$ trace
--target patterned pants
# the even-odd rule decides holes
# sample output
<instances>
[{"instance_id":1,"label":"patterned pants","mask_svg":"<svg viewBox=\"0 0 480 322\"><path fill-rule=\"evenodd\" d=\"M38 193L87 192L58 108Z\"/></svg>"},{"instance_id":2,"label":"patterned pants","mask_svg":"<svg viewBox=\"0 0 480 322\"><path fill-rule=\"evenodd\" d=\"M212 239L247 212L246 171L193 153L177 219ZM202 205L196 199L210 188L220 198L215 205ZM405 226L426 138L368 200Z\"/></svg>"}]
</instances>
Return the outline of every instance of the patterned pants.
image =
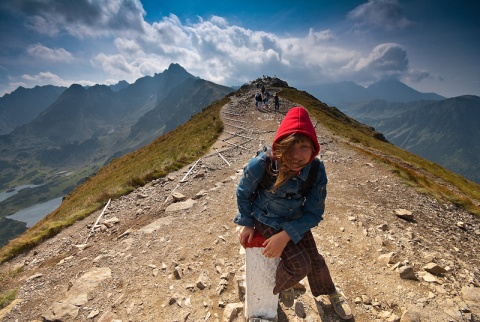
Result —
<instances>
[{"instance_id":1,"label":"patterned pants","mask_svg":"<svg viewBox=\"0 0 480 322\"><path fill-rule=\"evenodd\" d=\"M332 279L324 258L318 251L316 244L311 231L308 231L297 245L291 241L288 242L281 256L281 260L276 271L276 284L273 291L274 295L293 286L307 276L310 288L313 296L326 295L335 292L335 286ZM267 239L280 232L280 231L255 220L255 228Z\"/></svg>"}]
</instances>

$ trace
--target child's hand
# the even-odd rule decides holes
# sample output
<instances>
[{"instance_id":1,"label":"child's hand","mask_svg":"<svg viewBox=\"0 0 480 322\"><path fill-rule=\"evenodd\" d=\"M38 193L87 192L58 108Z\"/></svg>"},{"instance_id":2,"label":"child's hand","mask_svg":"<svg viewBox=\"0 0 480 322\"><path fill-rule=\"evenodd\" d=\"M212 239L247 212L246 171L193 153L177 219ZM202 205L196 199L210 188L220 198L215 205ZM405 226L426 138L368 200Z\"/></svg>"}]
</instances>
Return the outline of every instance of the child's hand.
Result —
<instances>
[{"instance_id":1,"label":"child's hand","mask_svg":"<svg viewBox=\"0 0 480 322\"><path fill-rule=\"evenodd\" d=\"M252 241L255 231L254 227L252 227L244 226L241 231L239 236L239 240L242 246L245 248L246 246L247 240L249 243L252 242Z\"/></svg>"},{"instance_id":2,"label":"child's hand","mask_svg":"<svg viewBox=\"0 0 480 322\"><path fill-rule=\"evenodd\" d=\"M291 239L285 231L282 231L265 240L265 242L261 245L265 247L262 253L265 256L269 258L279 258L287 244Z\"/></svg>"}]
</instances>

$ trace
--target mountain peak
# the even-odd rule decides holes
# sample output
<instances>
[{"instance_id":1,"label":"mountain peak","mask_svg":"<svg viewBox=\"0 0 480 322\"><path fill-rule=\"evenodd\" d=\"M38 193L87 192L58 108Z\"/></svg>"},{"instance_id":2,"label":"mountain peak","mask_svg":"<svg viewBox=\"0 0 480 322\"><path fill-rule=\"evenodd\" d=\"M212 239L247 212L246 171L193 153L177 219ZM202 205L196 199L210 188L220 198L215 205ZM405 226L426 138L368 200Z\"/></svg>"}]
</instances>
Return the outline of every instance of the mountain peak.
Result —
<instances>
[{"instance_id":1,"label":"mountain peak","mask_svg":"<svg viewBox=\"0 0 480 322\"><path fill-rule=\"evenodd\" d=\"M168 69L167 69L163 72L166 74L176 74L183 75L191 77L195 77L192 75L180 65L176 63L173 63L169 65Z\"/></svg>"},{"instance_id":2,"label":"mountain peak","mask_svg":"<svg viewBox=\"0 0 480 322\"><path fill-rule=\"evenodd\" d=\"M422 93L408 86L402 82L397 79L391 78L381 80L367 87L366 90L375 98L393 102L407 102L419 100L440 100L445 98L437 94L431 93Z\"/></svg>"}]
</instances>

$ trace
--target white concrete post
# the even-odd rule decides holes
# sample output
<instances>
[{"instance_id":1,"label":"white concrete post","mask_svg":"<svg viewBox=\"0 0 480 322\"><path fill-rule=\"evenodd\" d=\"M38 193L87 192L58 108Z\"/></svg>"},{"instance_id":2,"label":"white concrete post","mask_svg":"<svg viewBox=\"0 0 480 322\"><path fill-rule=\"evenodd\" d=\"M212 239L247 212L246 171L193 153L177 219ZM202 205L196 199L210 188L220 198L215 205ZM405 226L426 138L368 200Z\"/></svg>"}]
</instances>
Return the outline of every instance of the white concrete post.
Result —
<instances>
[{"instance_id":1,"label":"white concrete post","mask_svg":"<svg viewBox=\"0 0 480 322\"><path fill-rule=\"evenodd\" d=\"M276 269L280 260L268 258L262 255L263 246L262 245L265 239L257 230L251 243L247 243L245 251L246 255L246 263L245 267L246 273L246 281L245 285L246 289L245 302L245 317L247 322L254 318L260 318L269 321L277 321L278 294L274 296L273 291L275 281Z\"/></svg>"}]
</instances>

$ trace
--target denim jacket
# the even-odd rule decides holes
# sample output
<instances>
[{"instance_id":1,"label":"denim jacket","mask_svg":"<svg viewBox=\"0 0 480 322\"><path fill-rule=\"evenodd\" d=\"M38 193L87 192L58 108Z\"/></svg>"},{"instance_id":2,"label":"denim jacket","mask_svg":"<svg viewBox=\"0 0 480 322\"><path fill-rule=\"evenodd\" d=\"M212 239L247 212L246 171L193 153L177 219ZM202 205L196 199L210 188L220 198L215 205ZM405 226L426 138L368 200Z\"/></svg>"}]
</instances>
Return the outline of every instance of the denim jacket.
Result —
<instances>
[{"instance_id":1,"label":"denim jacket","mask_svg":"<svg viewBox=\"0 0 480 322\"><path fill-rule=\"evenodd\" d=\"M269 161L266 153L262 152L257 156L252 158L245 168L236 191L238 208L238 212L233 221L238 225L254 227L254 218L261 222L278 230L285 230L294 243L298 243L307 231L316 226L323 218L325 203L327 178L323 162L320 162L319 169L315 182L305 197L300 193L302 184L307 178L311 167L311 163L304 167L300 172L274 191L273 193L266 189L257 189Z\"/></svg>"}]
</instances>

